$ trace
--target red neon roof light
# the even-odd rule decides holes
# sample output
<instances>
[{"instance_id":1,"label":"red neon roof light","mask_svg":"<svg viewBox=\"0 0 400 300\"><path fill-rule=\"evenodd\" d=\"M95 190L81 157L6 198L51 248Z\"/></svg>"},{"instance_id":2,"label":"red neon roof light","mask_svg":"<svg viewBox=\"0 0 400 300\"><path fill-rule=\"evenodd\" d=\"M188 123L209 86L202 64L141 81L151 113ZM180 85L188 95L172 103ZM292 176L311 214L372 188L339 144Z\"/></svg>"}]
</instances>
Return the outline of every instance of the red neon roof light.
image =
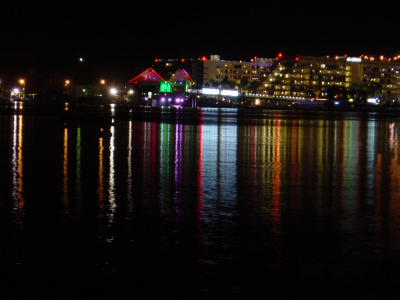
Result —
<instances>
[{"instance_id":1,"label":"red neon roof light","mask_svg":"<svg viewBox=\"0 0 400 300\"><path fill-rule=\"evenodd\" d=\"M171 77L169 80L170 82L174 81L176 82L187 81L187 80L194 84L195 83L194 81L189 75L186 70L182 69L178 69Z\"/></svg>"},{"instance_id":2,"label":"red neon roof light","mask_svg":"<svg viewBox=\"0 0 400 300\"><path fill-rule=\"evenodd\" d=\"M147 69L135 77L129 80L128 82L129 82L136 85L137 84L141 81L150 82L154 82L165 81L153 68L149 68Z\"/></svg>"}]
</instances>

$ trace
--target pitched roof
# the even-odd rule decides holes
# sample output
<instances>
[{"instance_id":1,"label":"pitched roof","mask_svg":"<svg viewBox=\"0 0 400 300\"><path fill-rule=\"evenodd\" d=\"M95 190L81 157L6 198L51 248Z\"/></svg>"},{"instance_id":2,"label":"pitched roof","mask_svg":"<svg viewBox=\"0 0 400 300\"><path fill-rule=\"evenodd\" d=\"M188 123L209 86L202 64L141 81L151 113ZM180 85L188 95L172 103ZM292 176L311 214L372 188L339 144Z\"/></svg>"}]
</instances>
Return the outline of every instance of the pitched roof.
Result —
<instances>
[{"instance_id":1,"label":"pitched roof","mask_svg":"<svg viewBox=\"0 0 400 300\"><path fill-rule=\"evenodd\" d=\"M179 82L189 81L194 84L195 83L193 80L186 71L187 70L182 69L178 69L171 77L169 80L170 82L174 81Z\"/></svg>"},{"instance_id":2,"label":"pitched roof","mask_svg":"<svg viewBox=\"0 0 400 300\"><path fill-rule=\"evenodd\" d=\"M165 81L154 69L150 67L135 77L129 80L128 82L135 84L138 84L140 80L141 81L150 82L154 82Z\"/></svg>"}]
</instances>

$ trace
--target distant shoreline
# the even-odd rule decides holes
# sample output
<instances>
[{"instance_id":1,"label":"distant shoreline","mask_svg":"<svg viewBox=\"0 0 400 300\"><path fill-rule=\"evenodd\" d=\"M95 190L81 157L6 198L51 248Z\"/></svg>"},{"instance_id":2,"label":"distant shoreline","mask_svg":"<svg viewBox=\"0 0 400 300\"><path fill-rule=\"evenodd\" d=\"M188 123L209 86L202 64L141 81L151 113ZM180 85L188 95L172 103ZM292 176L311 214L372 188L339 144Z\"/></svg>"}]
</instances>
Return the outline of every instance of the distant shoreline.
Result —
<instances>
[{"instance_id":1,"label":"distant shoreline","mask_svg":"<svg viewBox=\"0 0 400 300\"><path fill-rule=\"evenodd\" d=\"M242 105L220 106L216 105L212 106L186 107L179 109L172 107L156 107L146 106L129 103L95 103L91 104L71 101L72 102L41 103L17 101L13 102L9 101L0 101L0 114L13 114L17 113L36 114L50 114L60 116L79 116L83 117L90 116L105 116L112 117L143 114L173 113L178 114L182 113L187 114L191 114L203 110L211 109L212 110L219 109L223 111L236 108L241 115L256 116L262 114L274 113L280 111L289 114L302 114L306 115L323 114L337 114L346 113L369 114L377 114L389 117L400 117L400 107L396 106L381 106L373 107L369 106L357 107L331 107L320 105L313 106L309 105L275 106L254 106Z\"/></svg>"}]
</instances>

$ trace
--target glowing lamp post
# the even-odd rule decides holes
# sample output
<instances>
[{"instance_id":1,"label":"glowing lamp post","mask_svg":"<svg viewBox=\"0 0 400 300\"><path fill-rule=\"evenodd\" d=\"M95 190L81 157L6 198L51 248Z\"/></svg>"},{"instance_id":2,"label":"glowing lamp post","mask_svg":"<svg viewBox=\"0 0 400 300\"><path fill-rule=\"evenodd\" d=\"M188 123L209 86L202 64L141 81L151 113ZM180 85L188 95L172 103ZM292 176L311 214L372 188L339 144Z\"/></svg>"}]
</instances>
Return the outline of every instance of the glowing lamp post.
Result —
<instances>
[{"instance_id":1,"label":"glowing lamp post","mask_svg":"<svg viewBox=\"0 0 400 300\"><path fill-rule=\"evenodd\" d=\"M19 86L20 84L21 89L19 93L19 97L23 99L25 96L25 90L26 80L24 78L20 78L18 81Z\"/></svg>"}]
</instances>

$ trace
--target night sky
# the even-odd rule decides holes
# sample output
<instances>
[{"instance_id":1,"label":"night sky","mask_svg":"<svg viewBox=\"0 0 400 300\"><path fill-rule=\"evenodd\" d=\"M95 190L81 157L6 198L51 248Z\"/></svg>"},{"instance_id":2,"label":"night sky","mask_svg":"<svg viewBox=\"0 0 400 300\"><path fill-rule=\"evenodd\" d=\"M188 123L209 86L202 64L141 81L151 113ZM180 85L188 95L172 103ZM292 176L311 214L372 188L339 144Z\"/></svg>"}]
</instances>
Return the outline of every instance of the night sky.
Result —
<instances>
[{"instance_id":1,"label":"night sky","mask_svg":"<svg viewBox=\"0 0 400 300\"><path fill-rule=\"evenodd\" d=\"M57 2L46 8L28 7L11 8L1 19L0 74L9 71L21 72L32 69L41 70L67 70L82 56L92 68L104 72L128 72L136 67L147 67L154 58L198 57L202 55L219 54L226 59L248 59L253 56L264 57L273 57L281 51L288 55L330 55L391 54L400 50L400 40L397 33L400 27L398 19L394 16L395 8L376 2L366 2L342 1L322 2L318 5L308 2L270 2L264 1L262 5L254 2L236 4L189 2L170 4L157 4L157 2L123 4L117 3L98 4L92 7L77 4Z\"/></svg>"}]
</instances>

